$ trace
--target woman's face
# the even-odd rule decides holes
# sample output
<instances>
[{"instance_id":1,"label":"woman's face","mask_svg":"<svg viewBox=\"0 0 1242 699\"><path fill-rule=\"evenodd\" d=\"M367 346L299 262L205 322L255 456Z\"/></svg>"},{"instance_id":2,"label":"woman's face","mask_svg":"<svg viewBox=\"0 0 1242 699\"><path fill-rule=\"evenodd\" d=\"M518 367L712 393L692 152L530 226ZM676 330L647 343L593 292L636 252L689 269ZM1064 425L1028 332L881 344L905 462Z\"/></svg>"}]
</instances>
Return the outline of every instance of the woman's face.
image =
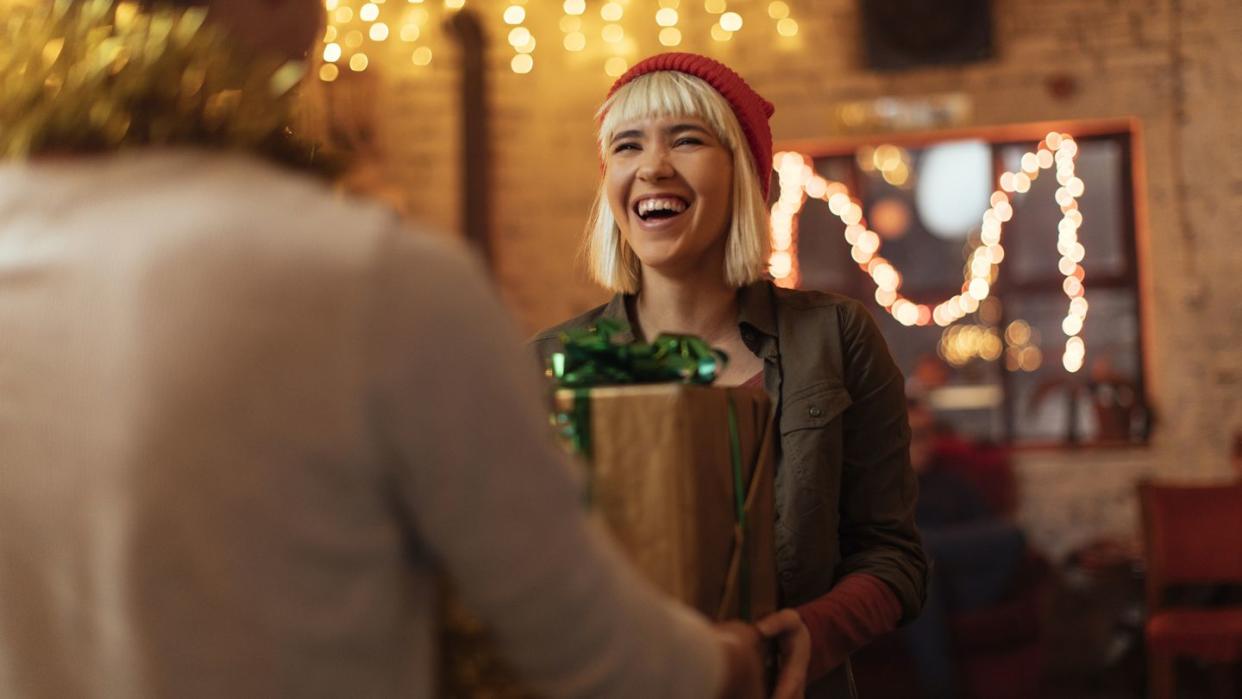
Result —
<instances>
[{"instance_id":1,"label":"woman's face","mask_svg":"<svg viewBox=\"0 0 1242 699\"><path fill-rule=\"evenodd\" d=\"M622 235L644 266L675 276L708 263L718 264L723 275L723 251L732 211L731 195L733 178L732 154L704 121L693 117L652 117L619 124L607 146L605 162L605 184L608 203Z\"/></svg>"}]
</instances>

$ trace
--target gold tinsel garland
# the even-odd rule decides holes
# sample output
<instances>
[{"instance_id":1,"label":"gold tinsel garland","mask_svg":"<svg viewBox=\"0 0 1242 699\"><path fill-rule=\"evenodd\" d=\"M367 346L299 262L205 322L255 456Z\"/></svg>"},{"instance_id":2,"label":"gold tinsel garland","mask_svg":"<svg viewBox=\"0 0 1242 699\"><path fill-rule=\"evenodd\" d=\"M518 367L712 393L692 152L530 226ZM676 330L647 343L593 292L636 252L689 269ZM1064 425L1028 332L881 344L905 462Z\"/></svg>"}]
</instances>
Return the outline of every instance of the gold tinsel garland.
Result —
<instances>
[{"instance_id":1,"label":"gold tinsel garland","mask_svg":"<svg viewBox=\"0 0 1242 699\"><path fill-rule=\"evenodd\" d=\"M206 8L141 8L137 3L113 0L58 0L0 11L0 159L26 159L38 156L112 151L141 146L192 146L250 152L291 165L320 168L312 147L297 140L290 128L294 89L305 71L304 63L273 60L242 49L206 22Z\"/></svg>"}]
</instances>

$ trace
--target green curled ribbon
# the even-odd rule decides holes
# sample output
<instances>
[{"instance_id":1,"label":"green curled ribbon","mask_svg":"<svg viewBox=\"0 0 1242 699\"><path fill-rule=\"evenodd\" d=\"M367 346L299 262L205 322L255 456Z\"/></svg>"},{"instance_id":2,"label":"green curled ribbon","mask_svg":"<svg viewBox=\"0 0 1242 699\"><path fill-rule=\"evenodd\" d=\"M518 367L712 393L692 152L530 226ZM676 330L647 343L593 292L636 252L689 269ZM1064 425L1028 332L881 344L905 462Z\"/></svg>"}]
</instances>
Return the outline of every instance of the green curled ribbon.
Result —
<instances>
[{"instance_id":1,"label":"green curled ribbon","mask_svg":"<svg viewBox=\"0 0 1242 699\"><path fill-rule=\"evenodd\" d=\"M601 318L593 326L565 331L561 335L564 350L551 356L551 374L561 388L584 388L597 386L673 382L709 385L718 377L729 359L722 351L714 349L699 337L690 335L662 334L652 342L615 343L612 336L627 329L625 322Z\"/></svg>"}]
</instances>

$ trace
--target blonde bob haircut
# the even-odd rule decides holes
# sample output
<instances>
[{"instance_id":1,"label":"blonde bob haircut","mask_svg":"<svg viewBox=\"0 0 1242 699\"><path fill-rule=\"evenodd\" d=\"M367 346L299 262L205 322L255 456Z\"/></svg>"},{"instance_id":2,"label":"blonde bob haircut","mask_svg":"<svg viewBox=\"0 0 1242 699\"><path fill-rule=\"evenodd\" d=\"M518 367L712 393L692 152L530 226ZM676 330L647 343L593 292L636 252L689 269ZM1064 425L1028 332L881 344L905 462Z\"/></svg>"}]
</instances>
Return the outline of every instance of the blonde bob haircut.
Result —
<instances>
[{"instance_id":1,"label":"blonde bob haircut","mask_svg":"<svg viewBox=\"0 0 1242 699\"><path fill-rule=\"evenodd\" d=\"M657 71L639 77L623 86L602 105L598 113L600 157L606 163L608 144L619 126L632 120L657 117L686 116L702 119L732 154L733 176L730 225L727 235L724 271L726 283L739 288L764 277L768 246L768 215L753 157L739 123L728 102L706 82L694 76L674 71ZM606 183L601 182L586 230L586 255L591 276L595 281L613 292L637 293L641 285L641 267L637 256L623 238L607 200Z\"/></svg>"}]
</instances>

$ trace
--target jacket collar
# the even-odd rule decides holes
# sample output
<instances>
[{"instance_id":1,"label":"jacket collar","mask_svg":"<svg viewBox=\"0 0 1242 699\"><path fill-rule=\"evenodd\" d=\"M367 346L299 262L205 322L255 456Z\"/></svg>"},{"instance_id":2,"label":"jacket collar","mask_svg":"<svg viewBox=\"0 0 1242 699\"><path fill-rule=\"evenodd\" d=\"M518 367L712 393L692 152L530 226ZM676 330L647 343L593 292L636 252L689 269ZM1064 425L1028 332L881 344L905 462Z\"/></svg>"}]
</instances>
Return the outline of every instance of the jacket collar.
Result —
<instances>
[{"instance_id":1,"label":"jacket collar","mask_svg":"<svg viewBox=\"0 0 1242 699\"><path fill-rule=\"evenodd\" d=\"M774 289L772 284L764 279L739 289L738 293L739 311L738 322L743 331L748 326L772 338L777 338L777 326L774 311ZM628 313L628 300L633 296L619 293L614 295L601 313L602 317L623 321L627 324L627 330L617 334L616 339L623 342L632 342L635 338L631 329L634 325Z\"/></svg>"}]
</instances>

